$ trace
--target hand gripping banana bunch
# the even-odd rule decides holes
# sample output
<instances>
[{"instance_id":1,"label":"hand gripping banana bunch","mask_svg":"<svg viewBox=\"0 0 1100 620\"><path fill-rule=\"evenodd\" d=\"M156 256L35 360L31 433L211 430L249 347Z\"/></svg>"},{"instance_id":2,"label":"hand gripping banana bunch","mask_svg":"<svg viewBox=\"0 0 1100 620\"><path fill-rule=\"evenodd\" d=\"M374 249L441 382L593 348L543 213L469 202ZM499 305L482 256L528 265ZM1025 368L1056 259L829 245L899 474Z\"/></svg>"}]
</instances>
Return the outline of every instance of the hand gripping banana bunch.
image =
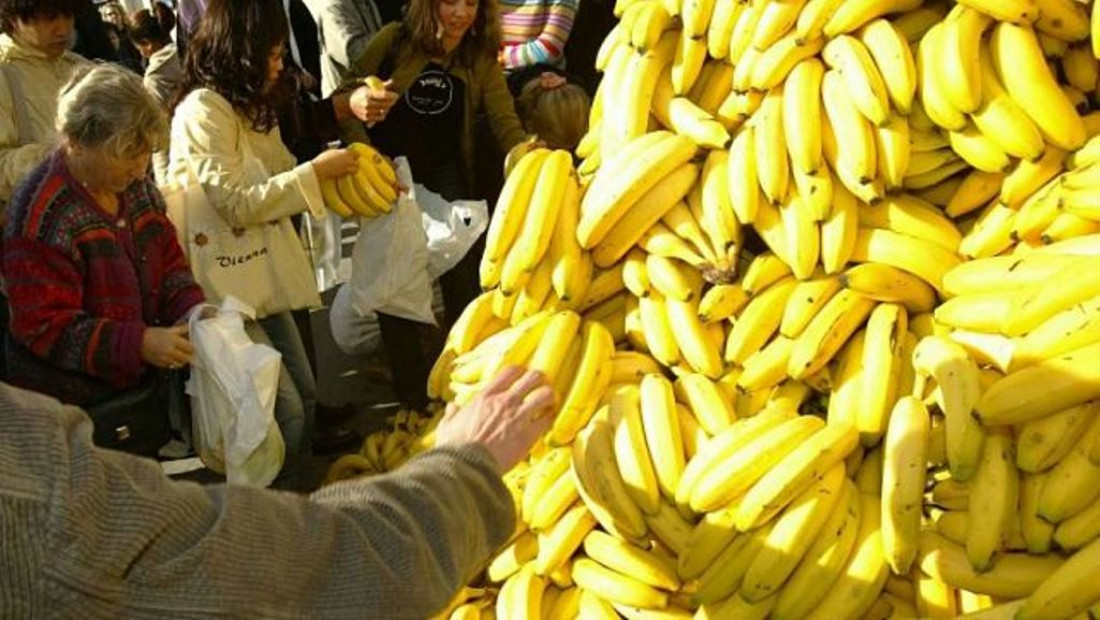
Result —
<instances>
[{"instance_id":1,"label":"hand gripping banana bunch","mask_svg":"<svg viewBox=\"0 0 1100 620\"><path fill-rule=\"evenodd\" d=\"M1100 1L1051 0L617 0L618 21L595 60L603 73L575 170L569 154L538 149L521 158L509 175L488 232L479 296L456 323L429 378L432 397L463 404L504 365L521 364L547 373L559 402L553 427L524 462L506 475L519 522L514 536L442 616L456 618L1070 618L1100 615L1100 111Z\"/></svg>"},{"instance_id":2,"label":"hand gripping banana bunch","mask_svg":"<svg viewBox=\"0 0 1100 620\"><path fill-rule=\"evenodd\" d=\"M373 218L390 212L397 198L397 179L395 171L389 161L371 146L360 143L354 143L347 147L357 154L359 167L356 173L334 180L326 180L321 183L322 194L327 207L342 217L356 216Z\"/></svg>"}]
</instances>

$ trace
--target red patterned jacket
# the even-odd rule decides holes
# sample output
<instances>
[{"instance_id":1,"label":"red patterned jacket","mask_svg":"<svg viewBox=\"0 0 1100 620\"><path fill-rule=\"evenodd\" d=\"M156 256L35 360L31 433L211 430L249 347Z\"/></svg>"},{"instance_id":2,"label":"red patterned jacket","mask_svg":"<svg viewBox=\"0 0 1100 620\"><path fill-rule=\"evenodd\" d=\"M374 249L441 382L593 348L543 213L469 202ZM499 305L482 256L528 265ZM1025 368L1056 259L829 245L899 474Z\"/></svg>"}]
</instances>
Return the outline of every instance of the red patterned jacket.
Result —
<instances>
[{"instance_id":1,"label":"red patterned jacket","mask_svg":"<svg viewBox=\"0 0 1100 620\"><path fill-rule=\"evenodd\" d=\"M138 384L146 367L139 354L146 326L170 326L204 299L177 241L175 229L167 217L163 200L151 179L134 183L123 193L117 217L102 210L70 173L60 153L55 153L29 175L17 189L8 207L0 263L11 310L11 323L5 344L10 382L79 405L96 404Z\"/></svg>"}]
</instances>

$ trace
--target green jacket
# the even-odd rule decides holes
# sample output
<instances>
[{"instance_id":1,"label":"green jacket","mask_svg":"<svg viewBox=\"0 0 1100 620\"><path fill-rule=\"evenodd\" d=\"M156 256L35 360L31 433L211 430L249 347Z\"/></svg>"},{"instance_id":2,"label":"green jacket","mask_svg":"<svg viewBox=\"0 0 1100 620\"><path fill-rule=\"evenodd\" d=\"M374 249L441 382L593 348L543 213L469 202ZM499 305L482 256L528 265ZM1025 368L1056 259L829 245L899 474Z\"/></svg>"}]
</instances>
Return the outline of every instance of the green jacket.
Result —
<instances>
[{"instance_id":1,"label":"green jacket","mask_svg":"<svg viewBox=\"0 0 1100 620\"><path fill-rule=\"evenodd\" d=\"M453 54L440 62L452 75L465 82L466 98L462 131L460 141L463 171L471 177L474 169L473 154L473 134L474 120L479 112L484 111L495 138L505 154L525 140L526 136L514 108L514 103L500 67L493 56L477 57L469 67ZM425 52L410 42L400 40L401 22L393 22L382 28L372 39L365 50L349 69L344 84L345 89L365 77L378 74L380 67L395 45L400 45L394 58L394 69L392 75L384 77L393 81L393 88L399 93L403 93L431 60ZM342 124L341 137L346 142L368 142L365 126L360 122L353 119Z\"/></svg>"}]
</instances>

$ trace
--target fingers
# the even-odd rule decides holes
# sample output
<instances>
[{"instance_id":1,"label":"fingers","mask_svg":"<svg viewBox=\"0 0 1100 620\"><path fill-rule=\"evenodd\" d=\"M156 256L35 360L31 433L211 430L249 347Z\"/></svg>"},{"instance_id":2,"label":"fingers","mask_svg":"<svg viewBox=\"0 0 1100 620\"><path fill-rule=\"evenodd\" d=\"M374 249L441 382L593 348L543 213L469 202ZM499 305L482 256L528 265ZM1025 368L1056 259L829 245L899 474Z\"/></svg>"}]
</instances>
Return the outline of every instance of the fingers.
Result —
<instances>
[{"instance_id":1,"label":"fingers","mask_svg":"<svg viewBox=\"0 0 1100 620\"><path fill-rule=\"evenodd\" d=\"M517 380L514 383L509 390L510 394L518 400L523 400L534 390L545 385L545 376L540 372L528 370Z\"/></svg>"},{"instance_id":2,"label":"fingers","mask_svg":"<svg viewBox=\"0 0 1100 620\"><path fill-rule=\"evenodd\" d=\"M544 414L548 412L553 406L555 401L555 397L552 389L549 386L543 385L530 392L523 401L517 411L517 416L521 419L532 419L546 417Z\"/></svg>"},{"instance_id":3,"label":"fingers","mask_svg":"<svg viewBox=\"0 0 1100 620\"><path fill-rule=\"evenodd\" d=\"M508 366L498 373L483 390L481 395L484 397L503 392L509 388L523 373L523 369L517 366Z\"/></svg>"}]
</instances>

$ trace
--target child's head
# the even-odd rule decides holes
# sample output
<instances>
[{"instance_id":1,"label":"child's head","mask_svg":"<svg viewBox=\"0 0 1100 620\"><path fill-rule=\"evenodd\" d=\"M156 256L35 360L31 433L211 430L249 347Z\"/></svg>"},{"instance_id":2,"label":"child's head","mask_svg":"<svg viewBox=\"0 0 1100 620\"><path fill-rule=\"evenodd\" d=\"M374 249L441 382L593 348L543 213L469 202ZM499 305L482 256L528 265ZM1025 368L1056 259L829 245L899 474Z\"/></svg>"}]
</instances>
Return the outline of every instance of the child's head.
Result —
<instances>
[{"instance_id":1,"label":"child's head","mask_svg":"<svg viewBox=\"0 0 1100 620\"><path fill-rule=\"evenodd\" d=\"M586 92L580 87L567 81L563 76L552 72L545 72L524 84L517 99L517 111L528 133L535 134L551 148L573 151L586 132L589 116L590 100Z\"/></svg>"}]
</instances>

